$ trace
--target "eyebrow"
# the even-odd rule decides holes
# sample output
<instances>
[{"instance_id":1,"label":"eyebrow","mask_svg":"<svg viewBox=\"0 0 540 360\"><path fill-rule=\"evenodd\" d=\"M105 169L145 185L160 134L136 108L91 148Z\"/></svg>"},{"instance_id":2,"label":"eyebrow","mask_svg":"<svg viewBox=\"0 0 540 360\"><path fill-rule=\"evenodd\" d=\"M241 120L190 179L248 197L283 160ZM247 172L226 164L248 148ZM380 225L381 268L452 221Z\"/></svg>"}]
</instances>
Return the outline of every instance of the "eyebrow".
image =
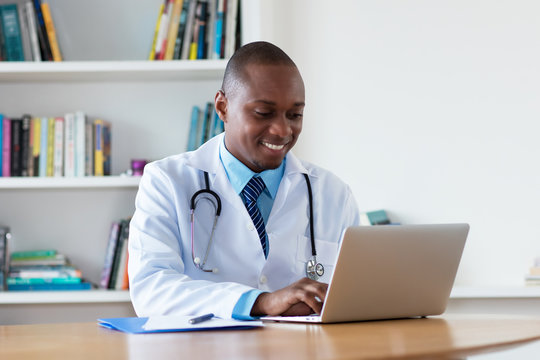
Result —
<instances>
[{"instance_id":1,"label":"eyebrow","mask_svg":"<svg viewBox=\"0 0 540 360\"><path fill-rule=\"evenodd\" d=\"M272 101L261 99L260 99L252 101L255 103L262 103L268 105L276 105L276 103ZM295 105L293 106L305 106L305 102L297 102L293 104Z\"/></svg>"}]
</instances>

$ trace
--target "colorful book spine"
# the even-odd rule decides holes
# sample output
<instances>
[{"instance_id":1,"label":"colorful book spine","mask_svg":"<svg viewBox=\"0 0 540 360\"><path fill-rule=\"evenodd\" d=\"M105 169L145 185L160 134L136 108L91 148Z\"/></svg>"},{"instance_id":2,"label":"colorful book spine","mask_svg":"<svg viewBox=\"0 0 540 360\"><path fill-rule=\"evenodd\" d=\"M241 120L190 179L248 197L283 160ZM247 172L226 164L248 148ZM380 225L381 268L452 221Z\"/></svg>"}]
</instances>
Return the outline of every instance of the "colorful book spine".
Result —
<instances>
[{"instance_id":1,"label":"colorful book spine","mask_svg":"<svg viewBox=\"0 0 540 360\"><path fill-rule=\"evenodd\" d=\"M160 28L162 16L164 11L165 6L166 5L162 3L160 6L159 12L158 14L158 18L156 22L156 26L154 31L154 35L152 43L152 45L148 60L152 61L155 60L155 54L156 46Z\"/></svg>"},{"instance_id":2,"label":"colorful book spine","mask_svg":"<svg viewBox=\"0 0 540 360\"><path fill-rule=\"evenodd\" d=\"M31 152L30 147L30 135L31 115L24 114L21 120L21 145L20 170L21 176L29 176L29 167L28 160Z\"/></svg>"},{"instance_id":3,"label":"colorful book spine","mask_svg":"<svg viewBox=\"0 0 540 360\"><path fill-rule=\"evenodd\" d=\"M54 163L55 145L54 147L55 141L55 118L51 117L52 118L48 118L47 143L47 165L46 170L47 168L46 176L52 177L54 173Z\"/></svg>"},{"instance_id":4,"label":"colorful book spine","mask_svg":"<svg viewBox=\"0 0 540 360\"><path fill-rule=\"evenodd\" d=\"M189 8L190 0L184 0L183 2L178 31L177 35L175 40L174 59L180 59L182 50L184 36L188 14Z\"/></svg>"},{"instance_id":5,"label":"colorful book spine","mask_svg":"<svg viewBox=\"0 0 540 360\"><path fill-rule=\"evenodd\" d=\"M26 1L25 5L28 28L30 39L30 44L33 61L42 61L38 34L38 30L36 21L37 21L33 3L32 1Z\"/></svg>"},{"instance_id":6,"label":"colorful book spine","mask_svg":"<svg viewBox=\"0 0 540 360\"><path fill-rule=\"evenodd\" d=\"M7 286L9 291L57 291L55 290L63 291L74 290L72 291L81 290L89 290L92 288L91 283L85 282L79 282L81 283L67 284L60 284L56 283L52 284L15 284Z\"/></svg>"},{"instance_id":7,"label":"colorful book spine","mask_svg":"<svg viewBox=\"0 0 540 360\"><path fill-rule=\"evenodd\" d=\"M216 16L215 35L214 52L213 59L219 59L223 57L222 48L223 29L224 21L224 0L218 0L218 3Z\"/></svg>"},{"instance_id":8,"label":"colorful book spine","mask_svg":"<svg viewBox=\"0 0 540 360\"><path fill-rule=\"evenodd\" d=\"M86 118L85 123L85 176L91 176L95 175L94 166L95 142L94 125L92 120Z\"/></svg>"},{"instance_id":9,"label":"colorful book spine","mask_svg":"<svg viewBox=\"0 0 540 360\"><path fill-rule=\"evenodd\" d=\"M64 141L65 121L63 117L56 117L54 120L54 139L53 172L53 176L58 177L63 176L64 172Z\"/></svg>"},{"instance_id":10,"label":"colorful book spine","mask_svg":"<svg viewBox=\"0 0 540 360\"><path fill-rule=\"evenodd\" d=\"M224 58L230 58L235 51L236 47L236 30L237 26L238 4L238 0L227 0L226 27L225 49Z\"/></svg>"},{"instance_id":11,"label":"colorful book spine","mask_svg":"<svg viewBox=\"0 0 540 360\"><path fill-rule=\"evenodd\" d=\"M8 286L11 285L28 285L51 284L76 284L81 283L81 278L77 277L63 277L55 278L57 277L49 278L26 278L12 277L8 277L7 282Z\"/></svg>"},{"instance_id":12,"label":"colorful book spine","mask_svg":"<svg viewBox=\"0 0 540 360\"><path fill-rule=\"evenodd\" d=\"M41 5L42 13L43 17L51 50L53 59L55 61L62 61L62 57L60 51L57 39L56 34L54 23L51 14L49 4L43 1Z\"/></svg>"},{"instance_id":13,"label":"colorful book spine","mask_svg":"<svg viewBox=\"0 0 540 360\"><path fill-rule=\"evenodd\" d=\"M164 58L166 47L167 37L169 25L170 15L172 10L173 2L175 0L164 0L166 1L164 9L160 23L160 27L156 43L155 56L155 60L163 60Z\"/></svg>"},{"instance_id":14,"label":"colorful book spine","mask_svg":"<svg viewBox=\"0 0 540 360\"><path fill-rule=\"evenodd\" d=\"M94 176L104 176L104 154L103 149L104 145L103 136L104 131L103 129L104 125L104 121L100 119L96 119L94 123L95 128L94 132L95 140L94 138L95 143L94 150L95 148L94 155Z\"/></svg>"},{"instance_id":15,"label":"colorful book spine","mask_svg":"<svg viewBox=\"0 0 540 360\"><path fill-rule=\"evenodd\" d=\"M75 114L75 176L79 177L83 177L85 174L85 147L86 117L83 111L77 111Z\"/></svg>"},{"instance_id":16,"label":"colorful book spine","mask_svg":"<svg viewBox=\"0 0 540 360\"><path fill-rule=\"evenodd\" d=\"M197 52L196 59L204 59L206 54L206 35L207 17L208 15L207 8L208 2L201 2L199 11L197 24L198 28L197 48Z\"/></svg>"},{"instance_id":17,"label":"colorful book spine","mask_svg":"<svg viewBox=\"0 0 540 360\"><path fill-rule=\"evenodd\" d=\"M33 169L33 176L39 176L40 172L40 163L41 157L40 159L41 149L41 118L33 118L33 140L32 155L33 161L32 159Z\"/></svg>"},{"instance_id":18,"label":"colorful book spine","mask_svg":"<svg viewBox=\"0 0 540 360\"><path fill-rule=\"evenodd\" d=\"M27 260L39 258L47 258L54 257L57 255L57 251L52 249L47 249L43 250L38 250L20 251L12 252L11 255L11 259L14 260Z\"/></svg>"},{"instance_id":19,"label":"colorful book spine","mask_svg":"<svg viewBox=\"0 0 540 360\"><path fill-rule=\"evenodd\" d=\"M173 60L175 44L179 26L183 0L174 0L174 1L170 18L169 27L167 37L166 47L165 51L164 60Z\"/></svg>"},{"instance_id":20,"label":"colorful book spine","mask_svg":"<svg viewBox=\"0 0 540 360\"><path fill-rule=\"evenodd\" d=\"M64 176L69 177L75 177L75 117L73 113L66 113L64 119L64 123L65 127L64 132Z\"/></svg>"},{"instance_id":21,"label":"colorful book spine","mask_svg":"<svg viewBox=\"0 0 540 360\"><path fill-rule=\"evenodd\" d=\"M41 121L40 129L41 127L40 149L39 166L39 170L38 174L41 178L47 176L47 172L48 150L48 117L42 117L40 123Z\"/></svg>"},{"instance_id":22,"label":"colorful book spine","mask_svg":"<svg viewBox=\"0 0 540 360\"><path fill-rule=\"evenodd\" d=\"M206 39L206 50L205 59L213 59L213 54L215 47L215 28L216 22L217 4L217 0L208 0L207 11L208 14L206 24L207 22Z\"/></svg>"},{"instance_id":23,"label":"colorful book spine","mask_svg":"<svg viewBox=\"0 0 540 360\"><path fill-rule=\"evenodd\" d=\"M4 42L5 60L10 61L24 61L24 55L20 25L18 12L16 4L0 5L0 21L2 28Z\"/></svg>"},{"instance_id":24,"label":"colorful book spine","mask_svg":"<svg viewBox=\"0 0 540 360\"><path fill-rule=\"evenodd\" d=\"M34 9L36 16L37 22L36 24L41 53L41 57L43 61L52 61L53 59L46 28L41 6L41 0L33 0Z\"/></svg>"},{"instance_id":25,"label":"colorful book spine","mask_svg":"<svg viewBox=\"0 0 540 360\"><path fill-rule=\"evenodd\" d=\"M16 177L21 176L22 173L21 168L21 143L22 139L21 135L22 131L22 119L11 119L11 176Z\"/></svg>"},{"instance_id":26,"label":"colorful book spine","mask_svg":"<svg viewBox=\"0 0 540 360\"><path fill-rule=\"evenodd\" d=\"M190 0L187 18L185 31L184 35L181 55L181 59L185 60L189 59L190 55L191 42L192 40L194 27L196 10L197 4L197 0Z\"/></svg>"},{"instance_id":27,"label":"colorful book spine","mask_svg":"<svg viewBox=\"0 0 540 360\"><path fill-rule=\"evenodd\" d=\"M29 28L26 13L26 8L23 3L18 3L17 8L20 28L21 40L23 51L25 61L32 61L31 45L30 40Z\"/></svg>"},{"instance_id":28,"label":"colorful book spine","mask_svg":"<svg viewBox=\"0 0 540 360\"><path fill-rule=\"evenodd\" d=\"M120 222L113 222L109 233L109 237L106 250L104 263L100 280L100 287L107 289L109 284L113 265L114 256L118 242L120 229Z\"/></svg>"},{"instance_id":29,"label":"colorful book spine","mask_svg":"<svg viewBox=\"0 0 540 360\"><path fill-rule=\"evenodd\" d=\"M3 131L2 154L2 176L7 177L11 176L11 119L5 116L3 118Z\"/></svg>"},{"instance_id":30,"label":"colorful book spine","mask_svg":"<svg viewBox=\"0 0 540 360\"><path fill-rule=\"evenodd\" d=\"M188 144L187 149L188 151L192 151L196 149L197 147L197 132L200 114L200 110L197 106L193 106L191 116L191 121L189 134L188 139Z\"/></svg>"}]
</instances>

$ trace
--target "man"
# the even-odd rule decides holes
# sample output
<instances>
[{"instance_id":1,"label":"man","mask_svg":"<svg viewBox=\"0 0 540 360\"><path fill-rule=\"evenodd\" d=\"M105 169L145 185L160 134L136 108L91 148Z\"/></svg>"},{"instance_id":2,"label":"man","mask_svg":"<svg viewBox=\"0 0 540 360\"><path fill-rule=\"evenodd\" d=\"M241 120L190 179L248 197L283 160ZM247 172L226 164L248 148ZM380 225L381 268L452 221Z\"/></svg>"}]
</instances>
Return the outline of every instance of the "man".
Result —
<instances>
[{"instance_id":1,"label":"man","mask_svg":"<svg viewBox=\"0 0 540 360\"><path fill-rule=\"evenodd\" d=\"M215 95L215 108L225 127L225 133L212 139L195 151L169 157L146 166L136 201L136 210L131 222L129 246L129 270L131 298L138 316L170 314L198 315L208 313L224 318L250 319L254 316L271 315L306 315L320 312L326 294L327 284L335 262L341 233L347 226L359 224L358 210L350 189L334 175L309 163L298 160L290 151L301 133L305 100L303 80L295 64L281 49L267 42L256 42L245 45L236 52L227 64L221 90ZM318 281L306 278L306 262L312 258L311 225L312 220L316 260L326 269ZM310 217L310 197L313 213Z\"/></svg>"}]
</instances>

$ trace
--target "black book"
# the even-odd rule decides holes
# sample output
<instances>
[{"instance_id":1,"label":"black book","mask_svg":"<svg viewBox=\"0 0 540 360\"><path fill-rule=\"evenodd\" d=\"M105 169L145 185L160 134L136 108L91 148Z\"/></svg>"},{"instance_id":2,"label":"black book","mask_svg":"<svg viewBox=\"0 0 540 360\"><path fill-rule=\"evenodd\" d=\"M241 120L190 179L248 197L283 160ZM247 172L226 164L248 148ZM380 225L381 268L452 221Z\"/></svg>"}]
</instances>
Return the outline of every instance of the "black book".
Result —
<instances>
[{"instance_id":1,"label":"black book","mask_svg":"<svg viewBox=\"0 0 540 360\"><path fill-rule=\"evenodd\" d=\"M30 136L31 116L26 114L22 117L21 140L21 161L20 159L21 167L21 176L29 176L29 158L31 149L30 148Z\"/></svg>"},{"instance_id":2,"label":"black book","mask_svg":"<svg viewBox=\"0 0 540 360\"><path fill-rule=\"evenodd\" d=\"M36 17L36 24L38 35L39 42L40 46L41 57L43 61L53 61L52 53L44 20L41 8L41 0L33 0Z\"/></svg>"},{"instance_id":3,"label":"black book","mask_svg":"<svg viewBox=\"0 0 540 360\"><path fill-rule=\"evenodd\" d=\"M7 290L6 281L9 269L8 268L9 262L8 245L8 241L10 234L9 227L4 226L0 226L0 290Z\"/></svg>"},{"instance_id":4,"label":"black book","mask_svg":"<svg viewBox=\"0 0 540 360\"><path fill-rule=\"evenodd\" d=\"M11 119L11 176L22 176L22 151L21 147L22 141L22 119Z\"/></svg>"},{"instance_id":5,"label":"black book","mask_svg":"<svg viewBox=\"0 0 540 360\"><path fill-rule=\"evenodd\" d=\"M111 273L108 285L108 289L116 289L116 282L119 266L120 268L120 261L124 242L127 241L129 232L129 220L124 219L120 221L120 227L119 231L117 244L115 250L112 266Z\"/></svg>"}]
</instances>

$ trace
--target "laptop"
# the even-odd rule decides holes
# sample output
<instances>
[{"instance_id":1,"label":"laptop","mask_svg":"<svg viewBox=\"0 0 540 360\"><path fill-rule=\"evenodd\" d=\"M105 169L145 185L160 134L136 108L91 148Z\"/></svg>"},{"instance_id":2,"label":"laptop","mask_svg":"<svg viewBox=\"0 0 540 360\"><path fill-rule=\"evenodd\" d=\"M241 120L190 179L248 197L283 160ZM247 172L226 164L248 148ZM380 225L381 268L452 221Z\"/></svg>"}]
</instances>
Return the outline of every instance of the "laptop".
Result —
<instances>
[{"instance_id":1,"label":"laptop","mask_svg":"<svg viewBox=\"0 0 540 360\"><path fill-rule=\"evenodd\" d=\"M320 315L300 316L266 316L263 320L295 322L330 323L420 317L441 314L445 311L469 230L469 224L433 224L431 225L404 225L358 226L349 227L344 231L335 268L331 277L325 301Z\"/></svg>"}]
</instances>

